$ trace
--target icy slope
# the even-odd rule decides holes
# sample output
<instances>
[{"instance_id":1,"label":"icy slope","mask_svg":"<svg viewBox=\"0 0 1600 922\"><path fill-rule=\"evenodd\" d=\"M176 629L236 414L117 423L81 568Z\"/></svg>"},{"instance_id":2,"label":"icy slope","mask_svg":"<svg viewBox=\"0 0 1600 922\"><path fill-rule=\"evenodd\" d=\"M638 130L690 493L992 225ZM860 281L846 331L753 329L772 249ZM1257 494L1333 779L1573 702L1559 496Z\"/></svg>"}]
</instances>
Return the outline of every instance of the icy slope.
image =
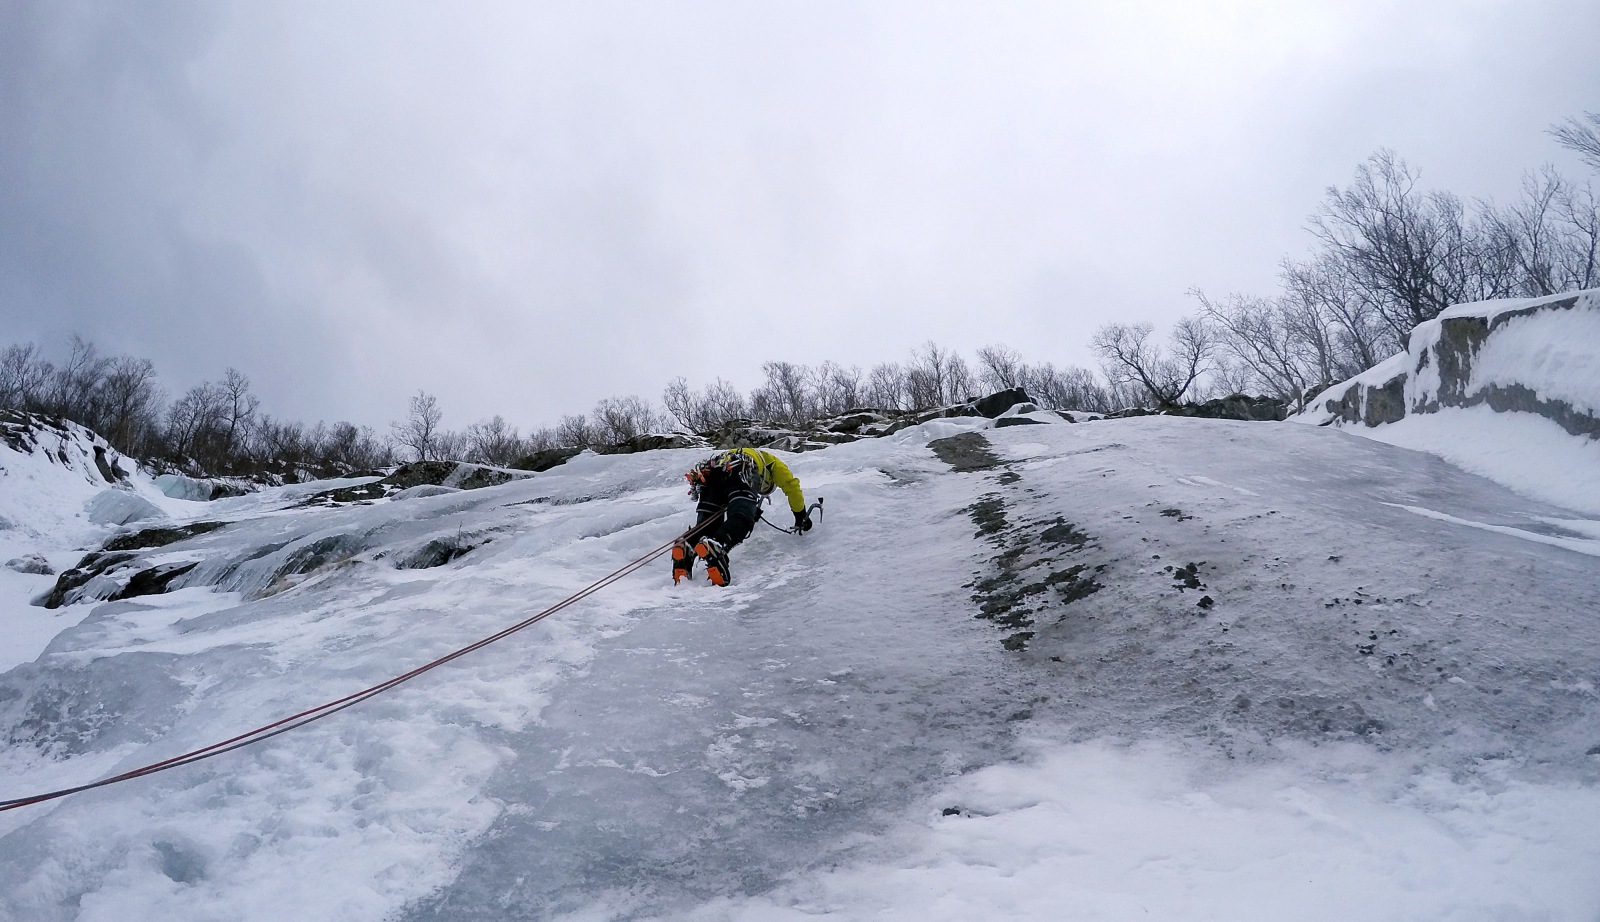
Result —
<instances>
[{"instance_id":1,"label":"icy slope","mask_svg":"<svg viewBox=\"0 0 1600 922\"><path fill-rule=\"evenodd\" d=\"M536 627L353 711L208 763L0 816L0 919L218 919L787 918L810 912L843 918L1128 917L1153 906L1168 916L1346 918L1589 918L1600 910L1597 776L1600 525L1568 510L1531 501L1431 457L1320 428L1157 418L974 431L989 422L949 420L791 458L809 493L828 497L823 526L805 539L759 530L734 556L734 587L670 586L665 562ZM176 592L65 608L84 617L36 661L0 675L1 796L61 786L195 747L378 681L522 618L669 538L688 518L679 474L700 452L580 457L531 481L326 510L271 492L235 501L226 527L139 554L141 560L197 564ZM444 543L467 552L438 566L411 569Z\"/></svg>"}]
</instances>

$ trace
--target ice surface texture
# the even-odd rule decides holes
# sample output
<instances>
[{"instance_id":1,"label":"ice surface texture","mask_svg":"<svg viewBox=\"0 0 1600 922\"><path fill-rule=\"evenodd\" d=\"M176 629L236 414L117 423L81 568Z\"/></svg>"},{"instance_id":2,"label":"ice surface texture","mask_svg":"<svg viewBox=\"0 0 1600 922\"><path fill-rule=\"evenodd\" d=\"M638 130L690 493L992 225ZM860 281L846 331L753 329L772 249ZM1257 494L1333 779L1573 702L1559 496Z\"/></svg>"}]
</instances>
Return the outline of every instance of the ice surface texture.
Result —
<instances>
[{"instance_id":1,"label":"ice surface texture","mask_svg":"<svg viewBox=\"0 0 1600 922\"><path fill-rule=\"evenodd\" d=\"M1070 888L1112 918L1139 915L1140 881L1158 881L1154 906L1241 919L1227 895L1275 881L1267 906L1320 905L1308 855L1338 855L1346 893L1404 893L1400 915L1441 917L1459 905L1452 881L1476 879L1504 917L1594 918L1592 822L1600 736L1599 525L1568 509L1527 499L1431 456L1316 427L1156 418L989 429L957 471L927 444L992 424L946 420L794 458L808 494L828 496L828 519L804 538L764 530L737 550L738 585L671 584L666 562L502 643L337 717L214 761L0 817L0 919L226 918L231 919L784 918L874 909L889 918L973 918L973 906L1057 919ZM227 526L130 553L138 568L195 563L163 593L61 608L64 627L37 661L0 675L0 772L10 796L84 780L211 742L381 680L527 616L657 545L689 523L680 477L699 451L580 457L531 479L483 489L331 508L295 506L303 491L269 491L208 506ZM1013 650L975 596L975 582L1011 571L1033 635ZM1217 828L1267 829L1206 858ZM1095 573L1096 592L1060 592L1077 566ZM1521 843L1547 859L1553 841L1571 861L1504 860ZM997 867L1029 886L1008 902Z\"/></svg>"}]
</instances>

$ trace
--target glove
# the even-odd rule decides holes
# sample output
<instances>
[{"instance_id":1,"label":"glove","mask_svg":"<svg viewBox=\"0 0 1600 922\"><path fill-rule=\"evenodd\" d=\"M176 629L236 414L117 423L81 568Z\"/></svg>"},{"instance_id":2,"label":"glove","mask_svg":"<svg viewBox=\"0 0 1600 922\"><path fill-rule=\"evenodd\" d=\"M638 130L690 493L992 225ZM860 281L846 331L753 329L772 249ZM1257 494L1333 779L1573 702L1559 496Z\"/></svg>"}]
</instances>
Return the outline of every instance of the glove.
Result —
<instances>
[{"instance_id":1,"label":"glove","mask_svg":"<svg viewBox=\"0 0 1600 922\"><path fill-rule=\"evenodd\" d=\"M808 511L804 510L794 511L795 523L794 528L796 532L801 533L808 531L813 527L813 523Z\"/></svg>"}]
</instances>

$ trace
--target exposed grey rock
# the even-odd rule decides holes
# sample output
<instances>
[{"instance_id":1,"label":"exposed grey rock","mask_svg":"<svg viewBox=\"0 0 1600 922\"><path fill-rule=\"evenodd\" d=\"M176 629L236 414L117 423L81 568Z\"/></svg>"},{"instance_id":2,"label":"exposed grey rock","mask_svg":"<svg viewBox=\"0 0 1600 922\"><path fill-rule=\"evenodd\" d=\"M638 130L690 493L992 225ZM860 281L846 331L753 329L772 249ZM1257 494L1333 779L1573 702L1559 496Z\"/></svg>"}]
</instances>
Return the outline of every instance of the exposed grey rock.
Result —
<instances>
[{"instance_id":1,"label":"exposed grey rock","mask_svg":"<svg viewBox=\"0 0 1600 922\"><path fill-rule=\"evenodd\" d=\"M850 412L845 415L823 423L822 428L833 433L854 434L860 432L865 427L892 421L883 412L874 410L860 410Z\"/></svg>"},{"instance_id":2,"label":"exposed grey rock","mask_svg":"<svg viewBox=\"0 0 1600 922\"><path fill-rule=\"evenodd\" d=\"M542 472L565 463L566 461L582 452L581 448L568 447L544 449L517 461L513 466L518 469L536 472Z\"/></svg>"},{"instance_id":3,"label":"exposed grey rock","mask_svg":"<svg viewBox=\"0 0 1600 922\"><path fill-rule=\"evenodd\" d=\"M221 522L197 522L184 525L149 528L133 532L122 533L114 536L103 545L102 550L108 552L133 550L165 546L176 542L221 528L227 523Z\"/></svg>"},{"instance_id":4,"label":"exposed grey rock","mask_svg":"<svg viewBox=\"0 0 1600 922\"><path fill-rule=\"evenodd\" d=\"M472 551L477 546L454 538L437 538L429 541L421 548L401 559L396 565L403 569L426 569L444 565Z\"/></svg>"},{"instance_id":5,"label":"exposed grey rock","mask_svg":"<svg viewBox=\"0 0 1600 922\"><path fill-rule=\"evenodd\" d=\"M971 405L978 415L993 419L998 417L1003 413L1017 404L1026 403L1033 403L1032 399L1023 388L1019 387L998 392L972 402Z\"/></svg>"},{"instance_id":6,"label":"exposed grey rock","mask_svg":"<svg viewBox=\"0 0 1600 922\"><path fill-rule=\"evenodd\" d=\"M600 454L628 454L646 451L668 449L707 448L712 447L710 442L703 437L681 433L651 434L642 435L616 445L598 447L594 450Z\"/></svg>"},{"instance_id":7,"label":"exposed grey rock","mask_svg":"<svg viewBox=\"0 0 1600 922\"><path fill-rule=\"evenodd\" d=\"M1246 421L1280 421L1286 418L1288 407L1284 401L1268 396L1253 397L1241 394L1235 394L1199 403L1188 403L1165 410L1165 415L1213 419L1226 419Z\"/></svg>"},{"instance_id":8,"label":"exposed grey rock","mask_svg":"<svg viewBox=\"0 0 1600 922\"><path fill-rule=\"evenodd\" d=\"M931 441L928 446L939 458L958 472L984 471L993 469L1001 464L1001 459L992 450L991 443L979 432L966 432L952 436Z\"/></svg>"},{"instance_id":9,"label":"exposed grey rock","mask_svg":"<svg viewBox=\"0 0 1600 922\"><path fill-rule=\"evenodd\" d=\"M109 597L109 601L117 601L142 596L160 594L168 591L176 579L191 571L197 566L197 562L165 564L142 570L134 574L122 588Z\"/></svg>"}]
</instances>

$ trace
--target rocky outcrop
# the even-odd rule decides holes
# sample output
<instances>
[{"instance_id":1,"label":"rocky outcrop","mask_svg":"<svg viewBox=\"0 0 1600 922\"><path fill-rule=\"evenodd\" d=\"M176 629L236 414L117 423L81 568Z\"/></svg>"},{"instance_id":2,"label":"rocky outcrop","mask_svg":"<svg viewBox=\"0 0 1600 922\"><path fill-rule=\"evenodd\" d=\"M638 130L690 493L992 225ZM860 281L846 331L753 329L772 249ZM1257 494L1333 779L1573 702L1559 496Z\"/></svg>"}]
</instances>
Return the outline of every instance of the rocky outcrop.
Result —
<instances>
[{"instance_id":1,"label":"rocky outcrop","mask_svg":"<svg viewBox=\"0 0 1600 922\"><path fill-rule=\"evenodd\" d=\"M67 419L12 409L2 409L0 413L0 442L19 454L44 458L50 463L77 473L90 483L114 486L125 483L136 466L119 453L103 438L92 431Z\"/></svg>"},{"instance_id":2,"label":"rocky outcrop","mask_svg":"<svg viewBox=\"0 0 1600 922\"><path fill-rule=\"evenodd\" d=\"M1247 421L1282 421L1287 417L1288 405L1280 399L1263 395L1254 397L1242 394L1235 394L1224 397L1215 398L1199 403L1184 403L1161 409L1138 407L1125 408L1106 414L1104 418L1115 419L1162 415L1196 418ZM1079 419L1068 417L1071 421L1078 421L1088 415L1079 413Z\"/></svg>"},{"instance_id":3,"label":"rocky outcrop","mask_svg":"<svg viewBox=\"0 0 1600 922\"><path fill-rule=\"evenodd\" d=\"M1549 418L1573 435L1600 439L1600 289L1545 298L1495 301L1456 306L1413 329L1408 349L1348 381L1327 389L1302 416L1315 423L1375 426L1398 421L1406 415L1485 405L1498 412L1526 412Z\"/></svg>"},{"instance_id":4,"label":"rocky outcrop","mask_svg":"<svg viewBox=\"0 0 1600 922\"><path fill-rule=\"evenodd\" d=\"M171 472L157 475L154 479L154 484L166 497L194 501L212 501L224 498L242 496L257 489L256 485L243 483L233 480L191 477L180 473Z\"/></svg>"},{"instance_id":5,"label":"rocky outcrop","mask_svg":"<svg viewBox=\"0 0 1600 922\"><path fill-rule=\"evenodd\" d=\"M1165 411L1166 415L1211 419L1250 421L1282 421L1287 417L1288 405L1282 400L1268 396L1249 396L1241 393L1197 403L1189 403L1173 407Z\"/></svg>"},{"instance_id":6,"label":"rocky outcrop","mask_svg":"<svg viewBox=\"0 0 1600 922\"><path fill-rule=\"evenodd\" d=\"M710 443L700 436L676 433L648 434L638 436L618 444L595 448L598 454L628 454L655 450L710 447Z\"/></svg>"},{"instance_id":7,"label":"rocky outcrop","mask_svg":"<svg viewBox=\"0 0 1600 922\"><path fill-rule=\"evenodd\" d=\"M400 493L424 486L437 486L455 489L468 490L497 485L530 476L526 471L500 468L454 461L420 461L406 464L380 479L371 482L319 492L307 498L300 505L330 505L365 502L388 498Z\"/></svg>"},{"instance_id":8,"label":"rocky outcrop","mask_svg":"<svg viewBox=\"0 0 1600 922\"><path fill-rule=\"evenodd\" d=\"M619 445L595 447L596 454L624 454L650 450L689 448L711 449L762 448L792 452L812 451L867 438L883 437L938 418L975 417L998 419L1021 405L1033 410L1031 399L1022 388L1014 388L949 406L917 411L864 407L851 409L837 416L817 420L800 427L790 427L749 419L733 420L718 428L695 434L644 435ZM538 472L558 466L583 451L576 448L552 448L536 453L516 463L517 468ZM1018 425L1036 421L1025 419L997 424Z\"/></svg>"}]
</instances>

